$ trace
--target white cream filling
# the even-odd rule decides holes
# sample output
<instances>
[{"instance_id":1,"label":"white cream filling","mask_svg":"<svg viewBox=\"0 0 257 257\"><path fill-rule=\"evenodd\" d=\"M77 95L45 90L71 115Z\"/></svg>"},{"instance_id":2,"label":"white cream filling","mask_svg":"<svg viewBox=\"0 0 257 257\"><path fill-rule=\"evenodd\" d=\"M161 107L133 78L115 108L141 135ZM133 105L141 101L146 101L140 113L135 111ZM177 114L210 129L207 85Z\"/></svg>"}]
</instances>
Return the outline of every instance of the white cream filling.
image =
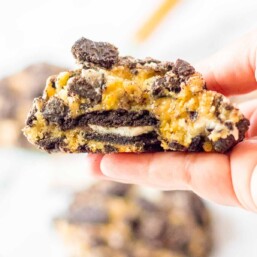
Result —
<instances>
[{"instance_id":1,"label":"white cream filling","mask_svg":"<svg viewBox=\"0 0 257 257\"><path fill-rule=\"evenodd\" d=\"M237 129L234 125L233 131L230 133L234 136L235 140L237 140L239 139L239 132L238 127Z\"/></svg>"},{"instance_id":2,"label":"white cream filling","mask_svg":"<svg viewBox=\"0 0 257 257\"><path fill-rule=\"evenodd\" d=\"M232 134L234 136L235 140L238 140L239 136L239 132L235 125L232 131L228 131L228 128L224 125L219 123L211 122L208 125L208 127L213 129L211 133L208 137L210 139L214 141L216 141L220 136L222 139L222 134L224 134L224 133L228 135Z\"/></svg>"},{"instance_id":3,"label":"white cream filling","mask_svg":"<svg viewBox=\"0 0 257 257\"><path fill-rule=\"evenodd\" d=\"M208 137L210 140L215 141L219 138L221 138L226 137L231 134L234 136L235 140L238 140L239 136L239 132L236 126L234 126L232 131L228 130L228 129L225 125L218 122L213 121L209 121L209 120L205 118L201 118L194 126L194 129L197 131L201 131L205 129L211 129L211 131ZM207 130L206 133L208 133Z\"/></svg>"},{"instance_id":4,"label":"white cream filling","mask_svg":"<svg viewBox=\"0 0 257 257\"><path fill-rule=\"evenodd\" d=\"M93 125L89 124L89 127L96 132L102 134L112 134L127 137L132 137L137 136L148 133L154 130L154 127L152 126L145 126L131 127L127 126L117 127L106 127L97 125Z\"/></svg>"}]
</instances>

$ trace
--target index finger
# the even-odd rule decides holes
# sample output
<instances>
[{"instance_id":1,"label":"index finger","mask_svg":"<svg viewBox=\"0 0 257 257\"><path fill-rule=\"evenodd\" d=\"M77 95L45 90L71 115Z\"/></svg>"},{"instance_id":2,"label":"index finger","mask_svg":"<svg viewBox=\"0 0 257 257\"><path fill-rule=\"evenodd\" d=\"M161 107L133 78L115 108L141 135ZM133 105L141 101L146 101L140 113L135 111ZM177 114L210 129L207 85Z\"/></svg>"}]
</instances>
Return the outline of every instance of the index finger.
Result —
<instances>
[{"instance_id":1,"label":"index finger","mask_svg":"<svg viewBox=\"0 0 257 257\"><path fill-rule=\"evenodd\" d=\"M257 75L256 67L257 65L257 30L245 35L245 36L235 43L229 46L218 52L209 58L201 62L197 65L197 69L202 73L207 83L207 88L212 90L217 91L225 95L231 95L247 93L257 89L257 81L256 83Z\"/></svg>"}]
</instances>

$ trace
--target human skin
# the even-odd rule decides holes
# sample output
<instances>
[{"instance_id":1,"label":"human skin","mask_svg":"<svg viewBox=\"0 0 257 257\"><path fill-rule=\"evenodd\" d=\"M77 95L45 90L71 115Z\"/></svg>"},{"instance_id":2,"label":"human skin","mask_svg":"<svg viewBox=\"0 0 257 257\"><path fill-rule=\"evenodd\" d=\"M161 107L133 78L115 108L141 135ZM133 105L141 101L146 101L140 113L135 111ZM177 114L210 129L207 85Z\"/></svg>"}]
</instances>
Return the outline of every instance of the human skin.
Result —
<instances>
[{"instance_id":1,"label":"human skin","mask_svg":"<svg viewBox=\"0 0 257 257\"><path fill-rule=\"evenodd\" d=\"M241 207L252 211L257 212L257 99L240 104L239 108L250 121L250 127L245 140L234 147L233 150L226 154L212 153L188 153L172 152L152 153L134 154L130 153L124 154L110 154L106 155L98 154L87 154L86 161L87 168L95 177L122 182L149 186L164 190L191 190L200 196L206 199L220 204ZM227 96L246 93L250 92L257 89L257 30L246 35L238 41L203 61L197 65L197 70L201 72L206 80L208 89L217 91Z\"/></svg>"}]
</instances>

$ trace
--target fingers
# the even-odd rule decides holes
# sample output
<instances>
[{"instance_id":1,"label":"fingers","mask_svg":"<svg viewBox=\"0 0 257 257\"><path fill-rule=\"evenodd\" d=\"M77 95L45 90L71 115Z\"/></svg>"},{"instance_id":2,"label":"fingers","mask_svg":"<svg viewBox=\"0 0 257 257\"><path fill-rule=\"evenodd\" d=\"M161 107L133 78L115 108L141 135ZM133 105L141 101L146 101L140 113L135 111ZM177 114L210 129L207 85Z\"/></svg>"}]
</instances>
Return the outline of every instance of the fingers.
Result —
<instances>
[{"instance_id":1,"label":"fingers","mask_svg":"<svg viewBox=\"0 0 257 257\"><path fill-rule=\"evenodd\" d=\"M240 40L232 45L229 46L205 60L200 63L197 68L203 75L207 83L208 89L214 90L226 95L240 94L249 92L257 89L257 84L256 80L257 76L257 72L256 68L257 64L257 30L256 30L246 35Z\"/></svg>"},{"instance_id":2,"label":"fingers","mask_svg":"<svg viewBox=\"0 0 257 257\"><path fill-rule=\"evenodd\" d=\"M88 154L86 157L86 169L92 173L91 175L95 176L96 177L102 177L103 175L100 168L100 164L102 159L104 155L102 154Z\"/></svg>"},{"instance_id":3,"label":"fingers","mask_svg":"<svg viewBox=\"0 0 257 257\"><path fill-rule=\"evenodd\" d=\"M102 177L121 182L152 186L160 189L169 190L177 189L178 190L192 190L203 198L225 205L238 206L257 212L257 140L249 139L237 145L230 155L218 154L194 153L190 154L169 152L165 153L127 154L111 154L98 157L91 161L93 173L102 174Z\"/></svg>"},{"instance_id":4,"label":"fingers","mask_svg":"<svg viewBox=\"0 0 257 257\"><path fill-rule=\"evenodd\" d=\"M255 100L253 100L240 104L239 108L248 119L249 119L250 123L250 127L247 133L247 137L256 137L257 135L257 99Z\"/></svg>"},{"instance_id":5,"label":"fingers","mask_svg":"<svg viewBox=\"0 0 257 257\"><path fill-rule=\"evenodd\" d=\"M257 163L257 139L253 140L249 139L236 146L231 154L231 173L232 181L235 193L242 206L250 210L257 210L257 199L256 195L257 185L256 177Z\"/></svg>"},{"instance_id":6,"label":"fingers","mask_svg":"<svg viewBox=\"0 0 257 257\"><path fill-rule=\"evenodd\" d=\"M105 155L101 162L101 170L105 176L109 177L115 180L120 179L129 183L141 184L168 190L175 189L183 190L187 189L191 189L198 194L205 198L221 204L230 205L239 205L236 197L234 193L230 173L229 157L221 154L210 154L198 153L194 154L176 153L167 152L168 153L138 154L117 154Z\"/></svg>"}]
</instances>

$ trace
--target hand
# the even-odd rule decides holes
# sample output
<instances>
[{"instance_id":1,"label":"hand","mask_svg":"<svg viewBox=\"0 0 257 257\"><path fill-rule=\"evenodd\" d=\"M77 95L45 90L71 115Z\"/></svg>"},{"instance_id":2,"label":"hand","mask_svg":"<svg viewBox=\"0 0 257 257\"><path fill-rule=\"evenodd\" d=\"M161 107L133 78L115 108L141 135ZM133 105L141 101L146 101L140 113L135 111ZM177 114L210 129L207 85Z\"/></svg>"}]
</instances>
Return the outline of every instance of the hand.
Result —
<instances>
[{"instance_id":1,"label":"hand","mask_svg":"<svg viewBox=\"0 0 257 257\"><path fill-rule=\"evenodd\" d=\"M210 153L181 153L175 152L132 154L111 154L107 155L89 154L87 158L88 169L97 177L113 180L126 183L131 183L150 186L166 190L191 190L204 198L224 205L239 206L252 211L257 211L257 99L243 104L239 107L244 114L249 119L251 124L245 140L234 147L232 151L226 154ZM241 94L249 92L257 89L257 31L256 31L245 36L238 42L233 45L226 48L199 64L198 69L203 74L209 89L218 91L226 95Z\"/></svg>"}]
</instances>

